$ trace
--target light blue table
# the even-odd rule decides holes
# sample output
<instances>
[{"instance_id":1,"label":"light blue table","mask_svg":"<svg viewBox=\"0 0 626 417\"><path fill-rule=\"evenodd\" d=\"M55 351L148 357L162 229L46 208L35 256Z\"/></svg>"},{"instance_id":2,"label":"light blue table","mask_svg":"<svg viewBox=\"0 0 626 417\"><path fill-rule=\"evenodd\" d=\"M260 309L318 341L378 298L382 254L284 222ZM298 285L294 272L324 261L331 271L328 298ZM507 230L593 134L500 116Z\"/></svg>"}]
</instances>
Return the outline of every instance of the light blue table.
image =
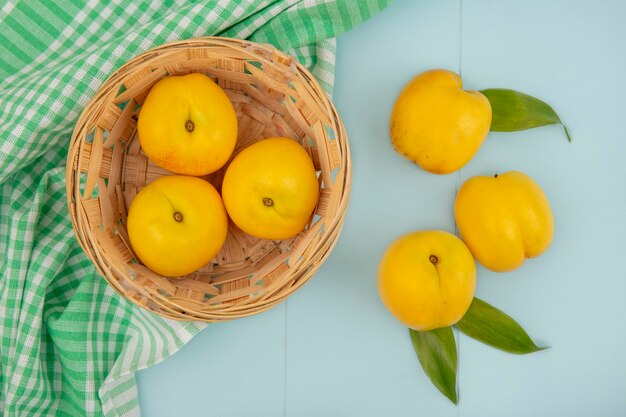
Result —
<instances>
[{"instance_id":1,"label":"light blue table","mask_svg":"<svg viewBox=\"0 0 626 417\"><path fill-rule=\"evenodd\" d=\"M166 362L138 374L141 405L146 416L302 417L503 416L626 416L626 1L489 0L398 0L380 15L338 39L336 90L334 100L349 132L354 165L353 192L345 227L334 252L310 283L282 305L256 317L209 327ZM509 356L461 335L459 350L460 403L457 408L435 390L421 370L405 330L381 305L376 290L376 268L382 252L395 236L411 230L433 228L455 231L452 208L456 188L469 176L519 169L534 177L551 200L556 222L555 240L546 254L509 274L496 274L479 267L477 295L510 313L541 343L552 349L528 356ZM417 73L437 66L462 72L466 88L508 87L526 92L552 103L571 129L574 141L568 144L559 126L512 134L491 134L475 158L458 175L430 176L395 153L389 143L387 127L391 106L404 83Z\"/></svg>"}]
</instances>

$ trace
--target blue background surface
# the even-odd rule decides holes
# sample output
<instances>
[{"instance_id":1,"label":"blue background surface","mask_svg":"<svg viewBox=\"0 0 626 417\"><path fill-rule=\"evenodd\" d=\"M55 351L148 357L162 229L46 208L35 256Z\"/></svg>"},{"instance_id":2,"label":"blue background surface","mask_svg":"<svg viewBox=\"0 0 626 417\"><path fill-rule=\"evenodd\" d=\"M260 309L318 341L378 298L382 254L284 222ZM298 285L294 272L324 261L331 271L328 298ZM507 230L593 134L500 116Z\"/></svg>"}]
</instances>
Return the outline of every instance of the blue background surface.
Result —
<instances>
[{"instance_id":1,"label":"blue background surface","mask_svg":"<svg viewBox=\"0 0 626 417\"><path fill-rule=\"evenodd\" d=\"M626 416L626 273L623 268L626 245L626 52L626 2L582 0L398 0L378 16L338 39L335 102L350 136L354 167L351 202L344 230L332 255L308 284L279 307L255 317L209 327L168 360L138 374L141 407L145 416L299 416L467 416ZM530 261L514 272L499 275L479 267L477 295L512 315L541 344L552 346L549 350L526 356L507 355L461 335L459 339L459 404L456 408L435 389L423 373L413 351L406 329L392 318L379 301L376 288L376 268L384 249L396 236L412 230L436 228L455 232L452 204L460 183L474 175L495 173L518 169L532 176L546 192L555 214L556 230L552 247L541 257ZM459 172L445 176L429 175L394 152L388 140L388 117L401 87L418 73L437 66L462 73L466 89L505 87L525 92L551 103L571 129L574 143L568 144L561 128L556 126L509 134L491 134L474 159Z\"/></svg>"}]
</instances>

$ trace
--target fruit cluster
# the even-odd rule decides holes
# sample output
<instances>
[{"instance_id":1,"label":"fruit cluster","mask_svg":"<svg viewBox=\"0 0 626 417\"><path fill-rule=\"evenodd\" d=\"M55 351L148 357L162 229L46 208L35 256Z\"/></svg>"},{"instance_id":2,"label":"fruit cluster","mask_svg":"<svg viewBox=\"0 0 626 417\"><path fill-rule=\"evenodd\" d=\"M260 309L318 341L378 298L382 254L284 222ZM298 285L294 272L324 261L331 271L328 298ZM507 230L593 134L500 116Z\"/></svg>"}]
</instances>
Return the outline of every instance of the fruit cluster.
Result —
<instances>
[{"instance_id":1,"label":"fruit cluster","mask_svg":"<svg viewBox=\"0 0 626 417\"><path fill-rule=\"evenodd\" d=\"M462 241L451 233L439 231L414 232L400 238L391 245L382 259L379 270L379 293L384 304L397 319L414 330L429 330L453 325L463 317L473 300L476 277L475 259L488 269L500 272L513 270L521 266L526 258L537 257L547 249L553 238L553 215L548 201L542 190L528 175L514 170L500 175L472 177L459 189L454 206L455 219ZM391 116L390 129L391 142L397 151L430 173L447 174L458 170L470 161L489 133L492 122L492 107L487 97L479 91L463 91L461 78L453 72L444 70L431 70L418 75L404 89L397 100Z\"/></svg>"},{"instance_id":2,"label":"fruit cluster","mask_svg":"<svg viewBox=\"0 0 626 417\"><path fill-rule=\"evenodd\" d=\"M228 218L245 233L259 238L277 240L289 238L301 232L309 222L318 200L319 186L316 170L308 153L296 140L282 137L263 138L233 155L237 145L238 125L236 112L226 92L204 74L193 73L181 76L169 76L158 81L149 91L138 116L137 133L143 151L152 162L174 174L158 178L140 191L130 204L127 219L127 229L132 247L139 260L156 273L171 277L189 274L200 268L216 256L226 241L228 230ZM220 193L204 176L215 172L226 166Z\"/></svg>"}]
</instances>

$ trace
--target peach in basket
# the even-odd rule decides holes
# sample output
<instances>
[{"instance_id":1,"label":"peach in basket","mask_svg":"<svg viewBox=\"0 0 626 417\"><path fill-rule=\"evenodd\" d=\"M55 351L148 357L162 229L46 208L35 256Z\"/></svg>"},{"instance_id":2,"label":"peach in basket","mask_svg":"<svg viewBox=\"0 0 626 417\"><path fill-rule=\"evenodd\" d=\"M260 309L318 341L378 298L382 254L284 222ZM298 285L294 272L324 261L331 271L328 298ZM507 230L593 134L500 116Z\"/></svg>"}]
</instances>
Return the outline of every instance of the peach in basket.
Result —
<instances>
[{"instance_id":1,"label":"peach in basket","mask_svg":"<svg viewBox=\"0 0 626 417\"><path fill-rule=\"evenodd\" d=\"M114 72L103 84L81 114L71 139L66 174L69 211L78 241L103 277L123 296L140 306L163 316L180 320L223 321L256 314L279 303L308 281L330 253L341 230L349 197L351 170L348 141L340 119L332 103L311 74L291 57L270 46L234 39L207 37L171 43L153 49L133 59ZM164 76L205 73L224 90L233 105L238 121L238 129L233 158L245 147L268 137L287 137L297 140L309 155L316 171L319 188L319 200L303 231L292 237L280 240L263 239L249 235L230 222L225 244L213 259L190 274L172 278L157 274L142 264L130 244L127 227L127 215L130 204L140 190L160 177L174 174L149 160L141 146L137 133L137 117L151 87ZM219 192L227 163L221 168L205 177Z\"/></svg>"}]
</instances>

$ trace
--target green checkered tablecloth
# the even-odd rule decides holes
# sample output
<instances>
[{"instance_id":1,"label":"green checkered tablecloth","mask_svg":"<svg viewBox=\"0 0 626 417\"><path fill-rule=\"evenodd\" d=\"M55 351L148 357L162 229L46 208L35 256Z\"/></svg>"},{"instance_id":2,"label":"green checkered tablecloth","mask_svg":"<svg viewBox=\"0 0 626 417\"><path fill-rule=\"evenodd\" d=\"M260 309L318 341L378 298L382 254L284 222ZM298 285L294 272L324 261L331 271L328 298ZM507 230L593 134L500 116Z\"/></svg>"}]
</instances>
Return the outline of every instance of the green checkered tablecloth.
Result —
<instances>
[{"instance_id":1,"label":"green checkered tablecloth","mask_svg":"<svg viewBox=\"0 0 626 417\"><path fill-rule=\"evenodd\" d=\"M0 411L9 416L140 415L134 375L136 370L155 364L175 352L205 325L201 324L172 322L137 308L117 295L97 273L76 242L66 207L64 168L69 140L80 111L103 81L114 69L146 49L174 40L214 34L270 43L292 54L310 68L329 92L333 86L335 36L357 25L383 8L390 0L308 0L242 1L138 0L134 1L66 0L56 1L40 0L0 2L0 272L0 356Z\"/></svg>"}]
</instances>

